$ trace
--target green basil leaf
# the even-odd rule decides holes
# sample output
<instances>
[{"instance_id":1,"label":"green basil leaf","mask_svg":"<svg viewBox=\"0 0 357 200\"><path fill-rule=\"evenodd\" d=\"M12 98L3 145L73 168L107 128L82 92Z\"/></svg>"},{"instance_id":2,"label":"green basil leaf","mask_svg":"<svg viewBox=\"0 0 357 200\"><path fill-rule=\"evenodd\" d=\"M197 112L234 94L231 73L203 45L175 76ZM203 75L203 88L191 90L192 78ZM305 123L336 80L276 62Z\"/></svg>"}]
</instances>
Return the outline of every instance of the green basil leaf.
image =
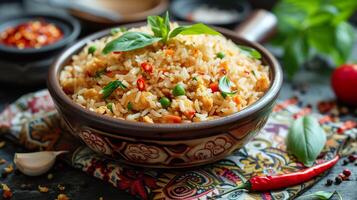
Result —
<instances>
[{"instance_id":1,"label":"green basil leaf","mask_svg":"<svg viewBox=\"0 0 357 200\"><path fill-rule=\"evenodd\" d=\"M104 99L108 98L115 90L119 87L123 89L124 89L128 88L120 81L116 80L114 81L113 81L109 83L104 87L103 86L102 92L101 90Z\"/></svg>"},{"instance_id":2,"label":"green basil leaf","mask_svg":"<svg viewBox=\"0 0 357 200\"><path fill-rule=\"evenodd\" d=\"M250 47L245 46L241 45L237 45L241 52L246 55L253 58L257 59L261 59L261 54L256 50Z\"/></svg>"},{"instance_id":3,"label":"green basil leaf","mask_svg":"<svg viewBox=\"0 0 357 200\"><path fill-rule=\"evenodd\" d=\"M303 116L294 121L292 125L289 130L287 138L287 150L292 154L296 156L298 160L306 166L312 166L317 157L322 150L326 142L326 135L324 131L320 126L318 121L314 117L310 116Z\"/></svg>"},{"instance_id":4,"label":"green basil leaf","mask_svg":"<svg viewBox=\"0 0 357 200\"><path fill-rule=\"evenodd\" d=\"M160 16L149 16L147 19L147 21L150 26L152 31L153 31L155 37L161 37L164 42L166 42L168 35L170 31L170 21L168 12L166 12L164 18L163 18Z\"/></svg>"},{"instance_id":5,"label":"green basil leaf","mask_svg":"<svg viewBox=\"0 0 357 200\"><path fill-rule=\"evenodd\" d=\"M155 37L145 33L135 32L125 32L122 36L107 43L102 52L103 54L107 54L114 51L129 51L142 48L146 46L148 46L160 40L161 40L161 38Z\"/></svg>"},{"instance_id":6,"label":"green basil leaf","mask_svg":"<svg viewBox=\"0 0 357 200\"><path fill-rule=\"evenodd\" d=\"M220 78L218 85L220 91L222 96L225 98L227 97L225 96L230 96L235 94L238 91L231 91L231 88L232 84L230 80L229 80L227 76L222 76L224 77Z\"/></svg>"},{"instance_id":7,"label":"green basil leaf","mask_svg":"<svg viewBox=\"0 0 357 200\"><path fill-rule=\"evenodd\" d=\"M334 195L338 195L339 199L342 200L342 199L341 195L337 192L336 191L332 192L321 191L317 191L317 192L307 195L302 196L298 198L298 200L302 200L306 199L311 200L327 200L331 199Z\"/></svg>"},{"instance_id":8,"label":"green basil leaf","mask_svg":"<svg viewBox=\"0 0 357 200\"><path fill-rule=\"evenodd\" d=\"M354 44L355 37L355 33L354 29L350 24L346 22L343 22L338 25L337 24L335 35L335 43L337 50L340 54L343 59L343 63L344 62L350 57ZM341 63L335 63L338 64L343 64Z\"/></svg>"},{"instance_id":9,"label":"green basil leaf","mask_svg":"<svg viewBox=\"0 0 357 200\"><path fill-rule=\"evenodd\" d=\"M148 16L147 19L147 23L150 25L151 29L156 37L162 37L162 32L161 28L163 23L163 21L162 17L158 16Z\"/></svg>"},{"instance_id":10,"label":"green basil leaf","mask_svg":"<svg viewBox=\"0 0 357 200\"><path fill-rule=\"evenodd\" d=\"M176 28L170 33L169 38L171 38L177 36L178 34L187 35L203 34L214 35L220 35L220 33L213 29L201 23L197 23L197 24L186 26L180 26Z\"/></svg>"},{"instance_id":11,"label":"green basil leaf","mask_svg":"<svg viewBox=\"0 0 357 200\"><path fill-rule=\"evenodd\" d=\"M285 50L283 56L284 69L285 69L287 73L289 78L292 79L293 75L297 72L300 66L307 60L308 60L311 55L311 53L310 48L309 48L307 39L304 37L299 37L295 36L286 41L285 48Z\"/></svg>"}]
</instances>

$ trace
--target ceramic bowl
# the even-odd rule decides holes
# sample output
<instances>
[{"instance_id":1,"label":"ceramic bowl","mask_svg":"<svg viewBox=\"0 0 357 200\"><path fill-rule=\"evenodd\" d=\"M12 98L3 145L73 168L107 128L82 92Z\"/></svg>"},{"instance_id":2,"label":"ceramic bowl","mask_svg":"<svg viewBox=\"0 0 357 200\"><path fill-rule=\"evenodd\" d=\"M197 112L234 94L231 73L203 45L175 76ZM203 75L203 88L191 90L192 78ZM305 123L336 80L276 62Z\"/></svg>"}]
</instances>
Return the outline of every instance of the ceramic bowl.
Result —
<instances>
[{"instance_id":1,"label":"ceramic bowl","mask_svg":"<svg viewBox=\"0 0 357 200\"><path fill-rule=\"evenodd\" d=\"M258 101L237 113L221 118L210 121L182 124L152 124L140 122L134 122L103 116L83 108L73 102L62 90L59 83L59 74L63 67L70 61L72 56L80 51L87 42L109 35L109 29L91 35L81 40L63 52L57 59L49 70L48 83L48 88L59 113L67 124L71 132L85 143L88 147L101 154L128 164L145 167L162 168L179 168L196 166L215 162L229 155L244 146L248 141L254 137L265 124L272 110L282 84L282 72L279 64L272 54L259 44L251 42L239 37L233 32L226 29L215 28L225 36L238 44L249 46L258 50L262 55L263 64L270 66L270 73L271 85L269 89ZM128 28L145 25L143 23L127 25Z\"/></svg>"}]
</instances>

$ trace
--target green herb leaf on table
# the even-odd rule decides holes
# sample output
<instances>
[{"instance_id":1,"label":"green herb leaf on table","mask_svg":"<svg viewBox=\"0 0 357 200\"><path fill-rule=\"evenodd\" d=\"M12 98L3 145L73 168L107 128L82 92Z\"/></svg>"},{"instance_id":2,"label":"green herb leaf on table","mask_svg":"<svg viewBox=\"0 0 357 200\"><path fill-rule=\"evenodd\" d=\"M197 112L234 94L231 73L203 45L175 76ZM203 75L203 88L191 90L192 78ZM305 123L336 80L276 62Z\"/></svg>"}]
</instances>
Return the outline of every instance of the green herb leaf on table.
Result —
<instances>
[{"instance_id":1,"label":"green herb leaf on table","mask_svg":"<svg viewBox=\"0 0 357 200\"><path fill-rule=\"evenodd\" d=\"M316 55L320 55L332 61L337 65L348 61L351 53L355 38L355 32L352 26L348 23L348 19L357 9L357 1L353 0L349 0L339 1L340 0L324 1L296 0L282 0L274 7L273 11L278 19L278 33L271 43L283 48L283 53L282 57L284 69L286 69L290 79L302 65L310 60Z\"/></svg>"},{"instance_id":2,"label":"green herb leaf on table","mask_svg":"<svg viewBox=\"0 0 357 200\"><path fill-rule=\"evenodd\" d=\"M115 90L119 87L123 89L124 89L128 88L121 82L122 81L117 80L113 81L109 83L104 87L103 86L102 92L101 90L104 99L108 98Z\"/></svg>"},{"instance_id":3,"label":"green herb leaf on table","mask_svg":"<svg viewBox=\"0 0 357 200\"><path fill-rule=\"evenodd\" d=\"M342 198L340 194L336 191L332 192L320 191L318 191L312 194L302 196L297 199L301 200L305 199L312 200L327 200L331 199L334 195L338 195L339 200L342 200Z\"/></svg>"},{"instance_id":4,"label":"green herb leaf on table","mask_svg":"<svg viewBox=\"0 0 357 200\"><path fill-rule=\"evenodd\" d=\"M199 23L197 24L185 26L180 26L176 28L170 33L169 38L172 38L180 34L185 35L192 35L201 34L216 35L220 35L220 33L213 29L201 23Z\"/></svg>"},{"instance_id":5,"label":"green herb leaf on table","mask_svg":"<svg viewBox=\"0 0 357 200\"><path fill-rule=\"evenodd\" d=\"M118 38L113 40L107 44L104 48L102 52L105 54L116 51L129 51L142 48L150 45L161 40L161 38L150 35L145 33L137 32L125 32L123 35Z\"/></svg>"},{"instance_id":6,"label":"green herb leaf on table","mask_svg":"<svg viewBox=\"0 0 357 200\"><path fill-rule=\"evenodd\" d=\"M228 96L234 95L237 91L231 91L231 88L232 84L230 80L229 80L227 76L222 76L224 77L220 78L218 85L220 91L222 96L225 98Z\"/></svg>"},{"instance_id":7,"label":"green herb leaf on table","mask_svg":"<svg viewBox=\"0 0 357 200\"><path fill-rule=\"evenodd\" d=\"M318 121L314 117L310 116L303 116L294 121L292 125L289 130L287 137L287 148L288 152L296 156L298 160L308 167L312 166L317 157L322 150L326 142L326 135L324 131L320 126Z\"/></svg>"},{"instance_id":8,"label":"green herb leaf on table","mask_svg":"<svg viewBox=\"0 0 357 200\"><path fill-rule=\"evenodd\" d=\"M252 48L245 46L241 45L237 45L241 52L243 54L256 59L261 59L261 54L256 50Z\"/></svg>"}]
</instances>

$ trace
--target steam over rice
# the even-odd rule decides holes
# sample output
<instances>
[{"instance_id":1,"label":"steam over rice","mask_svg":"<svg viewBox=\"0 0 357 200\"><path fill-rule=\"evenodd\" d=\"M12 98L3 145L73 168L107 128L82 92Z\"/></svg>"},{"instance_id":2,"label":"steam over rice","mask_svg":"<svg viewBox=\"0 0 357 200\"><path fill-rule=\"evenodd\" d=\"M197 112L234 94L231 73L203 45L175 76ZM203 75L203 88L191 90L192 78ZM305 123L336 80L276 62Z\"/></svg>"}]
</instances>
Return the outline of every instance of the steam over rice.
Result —
<instances>
[{"instance_id":1,"label":"steam over rice","mask_svg":"<svg viewBox=\"0 0 357 200\"><path fill-rule=\"evenodd\" d=\"M90 42L78 55L74 55L71 63L60 72L60 84L67 95L75 102L83 107L99 114L121 119L151 123L164 123L179 122L186 123L210 120L226 116L239 111L258 100L270 86L269 73L269 66L263 66L260 60L252 58L245 54L231 41L222 36L204 35L179 35L169 40L167 44L158 42L141 49L126 52L102 54L102 50L107 43L123 34L119 33ZM232 83L231 90L237 92L233 95L229 95L224 98L219 91L212 92L212 83L216 85L222 76L227 76ZM103 98L102 89L111 82L119 79L127 88L117 88L107 99ZM174 96L171 91L178 83L185 88L185 95ZM128 30L152 34L149 27L145 26ZM170 107L164 108L159 101L161 97L167 97L171 102ZM144 79L146 86L145 90L139 91L137 84L138 77ZM154 67L150 74L141 67L142 63L147 63ZM89 46L96 46L96 51L92 54L88 53ZM222 52L226 55L222 59L217 57L218 52Z\"/></svg>"}]
</instances>

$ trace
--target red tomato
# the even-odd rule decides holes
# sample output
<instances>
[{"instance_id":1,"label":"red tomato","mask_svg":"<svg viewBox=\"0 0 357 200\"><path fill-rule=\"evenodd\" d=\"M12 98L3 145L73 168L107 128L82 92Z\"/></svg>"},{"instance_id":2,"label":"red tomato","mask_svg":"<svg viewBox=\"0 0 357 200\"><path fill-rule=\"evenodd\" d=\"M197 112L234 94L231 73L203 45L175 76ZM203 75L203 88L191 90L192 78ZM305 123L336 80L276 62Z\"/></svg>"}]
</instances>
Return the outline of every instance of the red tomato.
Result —
<instances>
[{"instance_id":1,"label":"red tomato","mask_svg":"<svg viewBox=\"0 0 357 200\"><path fill-rule=\"evenodd\" d=\"M335 69L332 75L331 80L332 87L338 99L348 104L353 105L357 105L357 65L355 64L344 64Z\"/></svg>"},{"instance_id":2,"label":"red tomato","mask_svg":"<svg viewBox=\"0 0 357 200\"><path fill-rule=\"evenodd\" d=\"M146 87L145 80L143 78L139 78L138 80L137 78L137 87L139 90L140 91L144 91Z\"/></svg>"}]
</instances>

